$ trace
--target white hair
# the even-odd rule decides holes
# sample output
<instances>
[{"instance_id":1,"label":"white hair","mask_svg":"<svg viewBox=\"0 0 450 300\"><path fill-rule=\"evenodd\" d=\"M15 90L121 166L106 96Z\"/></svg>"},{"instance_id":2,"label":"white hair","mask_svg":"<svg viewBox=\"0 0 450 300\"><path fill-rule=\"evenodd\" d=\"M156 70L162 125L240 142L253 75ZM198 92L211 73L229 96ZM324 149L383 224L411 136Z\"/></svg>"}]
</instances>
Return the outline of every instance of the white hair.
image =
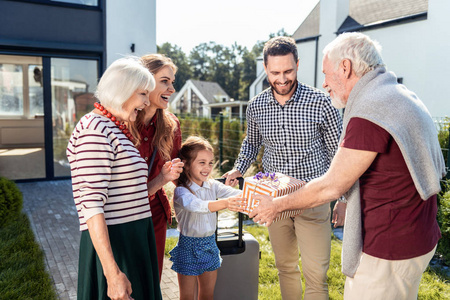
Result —
<instances>
[{"instance_id":1,"label":"white hair","mask_svg":"<svg viewBox=\"0 0 450 300\"><path fill-rule=\"evenodd\" d=\"M352 67L355 72L356 76L361 77L370 71L380 66L385 66L381 56L381 45L376 41L371 39L366 35L356 32L351 32L347 33L343 33L325 47L323 51L324 56L328 56L329 61L335 64L335 69L337 69L339 65L345 58L352 62Z\"/></svg>"},{"instance_id":2,"label":"white hair","mask_svg":"<svg viewBox=\"0 0 450 300\"><path fill-rule=\"evenodd\" d=\"M143 64L140 58L131 56L129 57L121 58L113 62L106 70L99 81L95 95L104 107L121 113L123 105L133 94L136 90L141 89L151 91L155 88L155 81L153 76L147 68Z\"/></svg>"}]
</instances>

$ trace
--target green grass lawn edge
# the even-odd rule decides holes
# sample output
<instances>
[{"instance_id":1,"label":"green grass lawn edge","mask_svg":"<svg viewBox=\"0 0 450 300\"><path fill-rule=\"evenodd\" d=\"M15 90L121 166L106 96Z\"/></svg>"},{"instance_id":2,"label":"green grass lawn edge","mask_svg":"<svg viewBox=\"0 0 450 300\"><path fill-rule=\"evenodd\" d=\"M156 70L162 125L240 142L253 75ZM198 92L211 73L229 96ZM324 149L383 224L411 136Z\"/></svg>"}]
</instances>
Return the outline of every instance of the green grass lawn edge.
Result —
<instances>
[{"instance_id":1,"label":"green grass lawn edge","mask_svg":"<svg viewBox=\"0 0 450 300\"><path fill-rule=\"evenodd\" d=\"M253 226L246 226L245 230L254 236L258 241L260 246L261 256L259 267L259 277L258 300L264 300L281 299L281 294L279 288L277 272L273 253L268 234L267 228L262 226L255 225ZM438 269L433 269L428 267L422 277L419 289L418 300L439 300L450 299L450 278ZM345 277L341 272L341 260L342 242L333 236L331 246L330 266L327 275L328 275L329 295L330 300L339 300L343 299ZM168 252L176 245L178 238L174 237L168 237L166 243L165 255L169 256ZM302 276L302 286L304 292L304 279Z\"/></svg>"},{"instance_id":2,"label":"green grass lawn edge","mask_svg":"<svg viewBox=\"0 0 450 300\"><path fill-rule=\"evenodd\" d=\"M40 247L36 241L27 216L22 213L17 218L0 228L0 299L43 299L48 300L57 299L56 291L54 289L52 281L48 273L45 268L44 258L44 254Z\"/></svg>"}]
</instances>

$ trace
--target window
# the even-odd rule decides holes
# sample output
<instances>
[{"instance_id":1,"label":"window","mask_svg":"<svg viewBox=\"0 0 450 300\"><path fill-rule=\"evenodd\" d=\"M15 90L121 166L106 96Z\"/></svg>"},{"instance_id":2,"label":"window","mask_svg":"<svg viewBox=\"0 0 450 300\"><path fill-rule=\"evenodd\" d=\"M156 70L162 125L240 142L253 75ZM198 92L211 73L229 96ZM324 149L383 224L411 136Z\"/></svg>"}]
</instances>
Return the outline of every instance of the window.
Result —
<instances>
[{"instance_id":1,"label":"window","mask_svg":"<svg viewBox=\"0 0 450 300\"><path fill-rule=\"evenodd\" d=\"M21 116L24 114L23 107L23 72L22 65L14 64L7 64L0 64L0 114L7 116Z\"/></svg>"},{"instance_id":2,"label":"window","mask_svg":"<svg viewBox=\"0 0 450 300\"><path fill-rule=\"evenodd\" d=\"M42 68L41 57L14 56L0 55L0 119L31 119L43 116L43 96L42 73Z\"/></svg>"},{"instance_id":3,"label":"window","mask_svg":"<svg viewBox=\"0 0 450 300\"><path fill-rule=\"evenodd\" d=\"M192 93L191 106L191 113L195 116L201 117L203 115L202 112L202 102L198 96L194 93Z\"/></svg>"},{"instance_id":4,"label":"window","mask_svg":"<svg viewBox=\"0 0 450 300\"><path fill-rule=\"evenodd\" d=\"M66 148L70 137L75 126L81 117L90 111L94 109L94 93L96 89L98 76L98 60L77 59L51 58L51 76L52 110L53 138L54 172L55 176L70 176L70 169L66 155Z\"/></svg>"},{"instance_id":5,"label":"window","mask_svg":"<svg viewBox=\"0 0 450 300\"><path fill-rule=\"evenodd\" d=\"M185 94L181 96L180 100L178 101L176 109L177 113L182 114L187 113L187 100L186 102L187 95L187 91Z\"/></svg>"},{"instance_id":6,"label":"window","mask_svg":"<svg viewBox=\"0 0 450 300\"><path fill-rule=\"evenodd\" d=\"M73 4L76 4L90 6L98 6L98 0L50 0L53 2L61 2Z\"/></svg>"},{"instance_id":7,"label":"window","mask_svg":"<svg viewBox=\"0 0 450 300\"><path fill-rule=\"evenodd\" d=\"M43 101L43 86L42 65L28 65L28 81L29 87L28 91L29 107L29 112L30 116L39 117L44 117L43 106L44 108Z\"/></svg>"}]
</instances>

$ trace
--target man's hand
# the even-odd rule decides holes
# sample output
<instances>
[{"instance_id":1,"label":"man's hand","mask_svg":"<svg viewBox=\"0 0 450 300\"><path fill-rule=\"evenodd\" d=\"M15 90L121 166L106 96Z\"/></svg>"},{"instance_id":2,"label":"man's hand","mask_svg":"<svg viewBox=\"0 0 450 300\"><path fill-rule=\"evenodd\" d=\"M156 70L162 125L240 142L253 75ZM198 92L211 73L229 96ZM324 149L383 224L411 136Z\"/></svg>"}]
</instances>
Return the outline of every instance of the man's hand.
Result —
<instances>
[{"instance_id":1,"label":"man's hand","mask_svg":"<svg viewBox=\"0 0 450 300\"><path fill-rule=\"evenodd\" d=\"M175 180L179 178L180 174L183 170L184 163L178 158L176 158L171 161L167 161L163 166L161 170L161 172L165 182L170 182Z\"/></svg>"},{"instance_id":2,"label":"man's hand","mask_svg":"<svg viewBox=\"0 0 450 300\"><path fill-rule=\"evenodd\" d=\"M334 228L341 226L343 226L345 221L346 211L347 204L339 201L337 201L335 205L333 210L332 223L334 223Z\"/></svg>"},{"instance_id":3,"label":"man's hand","mask_svg":"<svg viewBox=\"0 0 450 300\"><path fill-rule=\"evenodd\" d=\"M256 194L252 197L256 200L259 200L259 205L253 209L253 211L248 216L253 219L254 222L267 226L267 227L271 225L273 221L279 214L278 212L272 196Z\"/></svg>"},{"instance_id":4,"label":"man's hand","mask_svg":"<svg viewBox=\"0 0 450 300\"><path fill-rule=\"evenodd\" d=\"M242 177L242 175L239 170L234 169L233 170L226 172L222 177L222 178L226 178L225 185L234 186L236 186L237 185L239 181L235 178Z\"/></svg>"}]
</instances>

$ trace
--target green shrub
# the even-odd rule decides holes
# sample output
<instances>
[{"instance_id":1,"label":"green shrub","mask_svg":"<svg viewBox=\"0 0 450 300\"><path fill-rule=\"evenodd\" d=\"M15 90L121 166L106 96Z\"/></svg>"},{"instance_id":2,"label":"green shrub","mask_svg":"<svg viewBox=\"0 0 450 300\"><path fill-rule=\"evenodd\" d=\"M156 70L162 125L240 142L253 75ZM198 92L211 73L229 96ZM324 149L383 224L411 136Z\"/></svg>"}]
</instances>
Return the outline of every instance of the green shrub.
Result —
<instances>
[{"instance_id":1,"label":"green shrub","mask_svg":"<svg viewBox=\"0 0 450 300\"><path fill-rule=\"evenodd\" d=\"M448 160L447 162L448 157L449 145L449 135L450 131L449 130L450 122L450 118L446 117L443 122L439 122L438 138L442 151L446 165L447 167L449 164Z\"/></svg>"},{"instance_id":2,"label":"green shrub","mask_svg":"<svg viewBox=\"0 0 450 300\"><path fill-rule=\"evenodd\" d=\"M19 189L14 182L3 177L0 177L0 228L19 216L22 209L23 201L22 195Z\"/></svg>"},{"instance_id":3,"label":"green shrub","mask_svg":"<svg viewBox=\"0 0 450 300\"><path fill-rule=\"evenodd\" d=\"M440 240L436 251L442 255L447 264L450 264L450 190L447 190L445 193L439 196L438 215L438 222L441 229L442 238Z\"/></svg>"}]
</instances>

